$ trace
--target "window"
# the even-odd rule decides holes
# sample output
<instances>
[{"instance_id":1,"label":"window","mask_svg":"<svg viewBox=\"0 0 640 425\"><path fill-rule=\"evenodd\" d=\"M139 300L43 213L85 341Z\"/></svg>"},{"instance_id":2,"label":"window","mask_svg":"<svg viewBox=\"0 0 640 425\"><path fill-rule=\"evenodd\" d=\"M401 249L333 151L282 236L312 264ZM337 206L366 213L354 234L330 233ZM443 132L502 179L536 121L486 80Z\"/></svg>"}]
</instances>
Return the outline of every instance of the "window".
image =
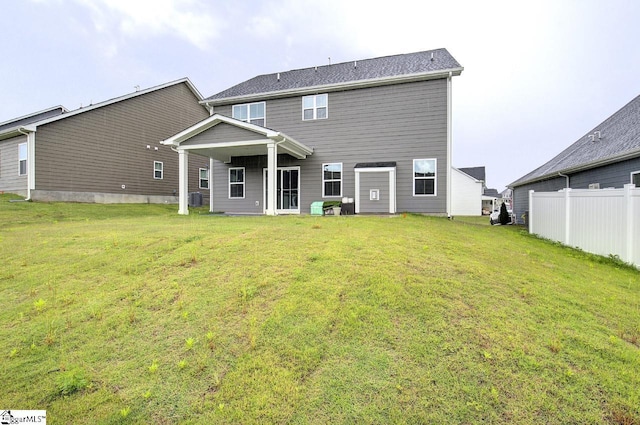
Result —
<instances>
[{"instance_id":1,"label":"window","mask_svg":"<svg viewBox=\"0 0 640 425\"><path fill-rule=\"evenodd\" d=\"M323 164L323 197L341 197L342 168L342 163L330 163L328 164Z\"/></svg>"},{"instance_id":2,"label":"window","mask_svg":"<svg viewBox=\"0 0 640 425\"><path fill-rule=\"evenodd\" d=\"M318 95L303 96L302 100L303 116L303 120L307 120L326 119L328 116L328 94L320 94Z\"/></svg>"},{"instance_id":3,"label":"window","mask_svg":"<svg viewBox=\"0 0 640 425\"><path fill-rule=\"evenodd\" d=\"M154 162L154 179L163 179L163 162L155 161Z\"/></svg>"},{"instance_id":4,"label":"window","mask_svg":"<svg viewBox=\"0 0 640 425\"><path fill-rule=\"evenodd\" d=\"M22 176L27 174L27 143L22 143L18 145L19 172L19 175Z\"/></svg>"},{"instance_id":5,"label":"window","mask_svg":"<svg viewBox=\"0 0 640 425\"><path fill-rule=\"evenodd\" d=\"M413 179L414 185L414 196L432 195L436 195L436 177L437 163L436 159L413 159L413 169L414 175Z\"/></svg>"},{"instance_id":6,"label":"window","mask_svg":"<svg viewBox=\"0 0 640 425\"><path fill-rule=\"evenodd\" d=\"M635 172L631 173L631 183L635 185L637 187L635 188L640 188L640 171Z\"/></svg>"},{"instance_id":7,"label":"window","mask_svg":"<svg viewBox=\"0 0 640 425\"><path fill-rule=\"evenodd\" d=\"M244 198L245 168L229 168L229 198Z\"/></svg>"},{"instance_id":8,"label":"window","mask_svg":"<svg viewBox=\"0 0 640 425\"><path fill-rule=\"evenodd\" d=\"M209 173L207 168L199 168L199 188L204 189L208 189L209 187Z\"/></svg>"},{"instance_id":9,"label":"window","mask_svg":"<svg viewBox=\"0 0 640 425\"><path fill-rule=\"evenodd\" d=\"M253 103L237 105L234 105L232 109L232 117L239 120L264 127L266 125L265 112L266 106L265 102L256 102L258 103Z\"/></svg>"}]
</instances>

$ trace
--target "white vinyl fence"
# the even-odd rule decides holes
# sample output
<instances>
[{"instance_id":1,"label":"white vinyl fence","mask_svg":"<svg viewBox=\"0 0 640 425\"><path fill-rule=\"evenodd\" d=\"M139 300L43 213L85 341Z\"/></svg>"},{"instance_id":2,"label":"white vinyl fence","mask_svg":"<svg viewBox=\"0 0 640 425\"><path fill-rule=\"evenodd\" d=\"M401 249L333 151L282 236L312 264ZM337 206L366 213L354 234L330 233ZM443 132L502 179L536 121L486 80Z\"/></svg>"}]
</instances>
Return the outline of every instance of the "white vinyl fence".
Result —
<instances>
[{"instance_id":1,"label":"white vinyl fence","mask_svg":"<svg viewBox=\"0 0 640 425\"><path fill-rule=\"evenodd\" d=\"M622 260L640 267L640 188L635 188L634 184L628 184L622 189L566 189L556 192L529 192L529 232L545 238L560 242L568 246L577 247L585 251L605 256L616 255Z\"/></svg>"}]
</instances>

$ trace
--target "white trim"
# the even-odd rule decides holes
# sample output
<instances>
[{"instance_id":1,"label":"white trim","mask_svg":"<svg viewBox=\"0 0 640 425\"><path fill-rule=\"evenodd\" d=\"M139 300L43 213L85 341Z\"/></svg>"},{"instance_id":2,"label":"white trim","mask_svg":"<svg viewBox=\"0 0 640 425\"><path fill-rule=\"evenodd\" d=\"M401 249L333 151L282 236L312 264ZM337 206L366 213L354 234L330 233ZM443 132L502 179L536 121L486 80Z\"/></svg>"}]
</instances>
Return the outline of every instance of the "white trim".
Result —
<instances>
[{"instance_id":1,"label":"white trim","mask_svg":"<svg viewBox=\"0 0 640 425\"><path fill-rule=\"evenodd\" d=\"M154 180L163 180L164 173L163 170L163 162L161 161L154 161L154 172L153 174ZM160 172L160 177L156 177L156 172L158 171ZM156 167L157 164L160 164L160 168L159 170Z\"/></svg>"},{"instance_id":2,"label":"white trim","mask_svg":"<svg viewBox=\"0 0 640 425\"><path fill-rule=\"evenodd\" d=\"M306 95L301 97L302 117L302 121L313 121L325 119L328 119L329 110L328 101L328 96L327 92L322 94ZM317 111L319 107L317 105L317 98L320 96L326 96L326 106L320 107L326 109L326 113L325 117L321 118L317 118ZM310 108L305 108L304 103L306 98L313 98L313 106ZM305 110L312 110L312 118L306 119L304 115Z\"/></svg>"},{"instance_id":3,"label":"white trim","mask_svg":"<svg viewBox=\"0 0 640 425\"><path fill-rule=\"evenodd\" d=\"M630 173L630 183L633 184L634 184L633 178L634 180L634 175L639 175L640 177L640 169L639 171L635 171ZM636 187L640 187L640 184L636 184Z\"/></svg>"},{"instance_id":4,"label":"white trim","mask_svg":"<svg viewBox=\"0 0 640 425\"><path fill-rule=\"evenodd\" d=\"M447 79L447 135L446 178L446 212L448 217L451 217L452 205L452 178L451 174L452 162L452 76L450 73ZM437 194L437 187L434 187L434 190ZM436 164L436 178L437 176L437 162ZM415 190L415 181L414 183L414 192ZM437 178L435 183L437 183Z\"/></svg>"},{"instance_id":5,"label":"white trim","mask_svg":"<svg viewBox=\"0 0 640 425\"><path fill-rule=\"evenodd\" d=\"M322 198L342 198L344 179L344 168L342 162L332 162L330 163L323 163L321 171L322 175L321 174L322 190ZM333 182L338 180L335 179L329 180L325 180L324 175L324 167L328 165L335 165L340 164L340 191L339 195L325 195L325 181L331 181Z\"/></svg>"},{"instance_id":6,"label":"white trim","mask_svg":"<svg viewBox=\"0 0 640 425\"><path fill-rule=\"evenodd\" d=\"M228 199L233 200L244 199L246 194L246 171L245 167L228 167ZM231 195L231 184L238 185L242 184L242 197L234 196L233 198ZM231 182L231 170L242 170L242 182Z\"/></svg>"},{"instance_id":7,"label":"white trim","mask_svg":"<svg viewBox=\"0 0 640 425\"><path fill-rule=\"evenodd\" d=\"M212 179L213 174L214 162L213 158L210 157L209 160L209 206L210 208L209 210L212 214L214 211L214 187Z\"/></svg>"},{"instance_id":8,"label":"white trim","mask_svg":"<svg viewBox=\"0 0 640 425\"><path fill-rule=\"evenodd\" d=\"M413 160L411 174L412 172L412 193L414 197L437 197L437 177L438 171L437 158L418 158ZM434 183L434 194L415 194L415 179L416 181L415 172L415 167L416 161L435 161L434 177L423 177L418 179L422 180L433 179ZM449 211L446 212L449 213Z\"/></svg>"},{"instance_id":9,"label":"white trim","mask_svg":"<svg viewBox=\"0 0 640 425\"><path fill-rule=\"evenodd\" d=\"M395 214L397 210L396 189L396 167L364 167L362 168L355 168L355 193L354 197L355 203L355 212L356 214L360 213L360 173L366 173L389 172L389 214Z\"/></svg>"},{"instance_id":10,"label":"white trim","mask_svg":"<svg viewBox=\"0 0 640 425\"><path fill-rule=\"evenodd\" d=\"M199 168L198 171L198 185L199 189L209 189L209 176L210 172L208 168ZM207 172L207 177L206 179L207 183L207 187L203 187L201 184L203 179L202 179L201 175L201 171L203 171L203 170Z\"/></svg>"},{"instance_id":11,"label":"white trim","mask_svg":"<svg viewBox=\"0 0 640 425\"><path fill-rule=\"evenodd\" d=\"M179 161L179 209L178 214L187 215L189 214L188 205L188 169L189 151L178 151Z\"/></svg>"},{"instance_id":12,"label":"white trim","mask_svg":"<svg viewBox=\"0 0 640 425\"><path fill-rule=\"evenodd\" d=\"M28 176L29 166L29 149L28 142L22 142L24 143L20 143L17 145L18 151L18 176L21 177ZM24 161L25 165L25 172L21 174L21 162ZM22 148L24 145L24 150L25 158L21 159Z\"/></svg>"},{"instance_id":13,"label":"white trim","mask_svg":"<svg viewBox=\"0 0 640 425\"><path fill-rule=\"evenodd\" d=\"M265 121L261 127L266 127L267 120L266 119L266 101L261 101L259 102L241 103L232 105L232 118L237 120L251 124L252 119L250 113L251 109L251 105L263 104L263 118L252 118L255 119L262 119ZM247 110L247 120L243 120L234 116L234 109L241 106L246 106ZM256 123L252 125L257 125Z\"/></svg>"},{"instance_id":14,"label":"white trim","mask_svg":"<svg viewBox=\"0 0 640 425\"><path fill-rule=\"evenodd\" d=\"M277 173L286 170L298 170L298 204L297 209L277 209L277 194L276 197L276 214L300 214L301 196L301 173L300 166L286 166L282 167L277 167ZM267 168L263 168L263 213L267 213L266 208L267 180ZM276 192L277 190L277 177L276 180Z\"/></svg>"},{"instance_id":15,"label":"white trim","mask_svg":"<svg viewBox=\"0 0 640 425\"><path fill-rule=\"evenodd\" d=\"M53 107L36 112L31 113L26 115L15 118L13 118L3 122L0 122L0 127L15 122L21 121L38 115L48 113L46 112L51 112L57 109L61 109L61 113L65 113L69 111L62 105L57 106ZM20 127L21 125L16 124L16 127Z\"/></svg>"},{"instance_id":16,"label":"white trim","mask_svg":"<svg viewBox=\"0 0 640 425\"><path fill-rule=\"evenodd\" d=\"M321 92L327 92L347 89L361 88L410 82L443 78L460 75L464 68L460 67L443 70L417 73L398 76L392 76L338 83L313 86L301 88L296 88L260 93L253 93L245 95L215 99L205 99L199 103L207 105L221 105L233 102L248 102L252 100L311 94Z\"/></svg>"}]
</instances>

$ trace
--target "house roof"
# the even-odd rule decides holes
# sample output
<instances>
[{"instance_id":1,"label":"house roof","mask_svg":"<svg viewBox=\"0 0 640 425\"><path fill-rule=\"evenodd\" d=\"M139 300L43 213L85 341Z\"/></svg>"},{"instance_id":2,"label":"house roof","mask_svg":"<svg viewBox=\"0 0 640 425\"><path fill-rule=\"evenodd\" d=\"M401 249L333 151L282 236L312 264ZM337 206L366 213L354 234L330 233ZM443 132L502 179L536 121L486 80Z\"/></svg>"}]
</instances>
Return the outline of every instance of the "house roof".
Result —
<instances>
[{"instance_id":1,"label":"house roof","mask_svg":"<svg viewBox=\"0 0 640 425\"><path fill-rule=\"evenodd\" d=\"M486 174L484 165L479 167L469 167L459 168L459 170L473 177L477 180L484 181L486 181Z\"/></svg>"},{"instance_id":2,"label":"house roof","mask_svg":"<svg viewBox=\"0 0 640 425\"><path fill-rule=\"evenodd\" d=\"M306 68L257 76L207 98L202 103L213 104L239 100L250 100L258 97L262 98L275 97L296 93L338 90L348 87L362 87L402 81L409 81L433 78L442 78L450 72L454 75L459 75L463 69L459 63L454 59L445 48L426 51L374 58Z\"/></svg>"},{"instance_id":3,"label":"house roof","mask_svg":"<svg viewBox=\"0 0 640 425\"><path fill-rule=\"evenodd\" d=\"M559 173L568 174L605 165L627 159L640 156L640 95L631 101L604 121L584 135L566 149L546 163L510 184L509 187L514 187L558 176Z\"/></svg>"},{"instance_id":4,"label":"house roof","mask_svg":"<svg viewBox=\"0 0 640 425\"><path fill-rule=\"evenodd\" d=\"M482 183L482 181L476 178L470 174L465 172L460 169L455 167L451 167L452 169L453 170L461 174L465 177L471 180L473 180L474 183Z\"/></svg>"},{"instance_id":5,"label":"house roof","mask_svg":"<svg viewBox=\"0 0 640 425\"><path fill-rule=\"evenodd\" d=\"M494 197L498 197L500 196L497 190L497 189L490 188L486 188L484 191L483 195L485 196Z\"/></svg>"},{"instance_id":6,"label":"house roof","mask_svg":"<svg viewBox=\"0 0 640 425\"><path fill-rule=\"evenodd\" d=\"M60 106L9 121L0 127L0 140L20 134L20 130L27 131L35 131L38 126L73 116L129 99L178 84L185 83L198 99L202 101L202 96L188 78L183 78L178 80L131 93L105 101L71 111L67 111L65 108ZM60 113L43 114L43 112L50 111L58 108L62 108ZM33 117L38 119L32 120L25 117ZM10 123L14 123L10 126L4 127Z\"/></svg>"},{"instance_id":7,"label":"house roof","mask_svg":"<svg viewBox=\"0 0 640 425\"><path fill-rule=\"evenodd\" d=\"M0 123L0 140L1 140L17 136L21 134L20 130L23 126L68 112L68 110L62 106L58 105L41 111L36 112L23 116L11 119L7 121Z\"/></svg>"}]
</instances>

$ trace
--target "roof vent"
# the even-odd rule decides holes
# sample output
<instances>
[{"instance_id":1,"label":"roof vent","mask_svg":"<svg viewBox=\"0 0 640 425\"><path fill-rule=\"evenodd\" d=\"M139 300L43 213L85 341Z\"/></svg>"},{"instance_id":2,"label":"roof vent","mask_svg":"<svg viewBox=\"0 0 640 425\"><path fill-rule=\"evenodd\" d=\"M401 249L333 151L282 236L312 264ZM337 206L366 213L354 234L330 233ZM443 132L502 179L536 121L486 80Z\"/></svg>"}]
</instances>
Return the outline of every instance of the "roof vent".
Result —
<instances>
[{"instance_id":1,"label":"roof vent","mask_svg":"<svg viewBox=\"0 0 640 425\"><path fill-rule=\"evenodd\" d=\"M280 73L277 73L277 80L280 81Z\"/></svg>"},{"instance_id":2,"label":"roof vent","mask_svg":"<svg viewBox=\"0 0 640 425\"><path fill-rule=\"evenodd\" d=\"M594 142L595 140L595 136L592 134L590 134L588 135L590 142Z\"/></svg>"},{"instance_id":3,"label":"roof vent","mask_svg":"<svg viewBox=\"0 0 640 425\"><path fill-rule=\"evenodd\" d=\"M331 65L331 57L328 57L329 65Z\"/></svg>"},{"instance_id":4,"label":"roof vent","mask_svg":"<svg viewBox=\"0 0 640 425\"><path fill-rule=\"evenodd\" d=\"M354 68L357 68L357 61L354 61Z\"/></svg>"},{"instance_id":5,"label":"roof vent","mask_svg":"<svg viewBox=\"0 0 640 425\"><path fill-rule=\"evenodd\" d=\"M598 131L595 131L594 134L596 139L599 140L601 139L601 133L598 129Z\"/></svg>"},{"instance_id":6,"label":"roof vent","mask_svg":"<svg viewBox=\"0 0 640 425\"><path fill-rule=\"evenodd\" d=\"M318 69L316 65L314 70L316 71L314 72L317 72L317 68Z\"/></svg>"},{"instance_id":7,"label":"roof vent","mask_svg":"<svg viewBox=\"0 0 640 425\"><path fill-rule=\"evenodd\" d=\"M434 61L434 54L432 51L431 54L430 61Z\"/></svg>"}]
</instances>

